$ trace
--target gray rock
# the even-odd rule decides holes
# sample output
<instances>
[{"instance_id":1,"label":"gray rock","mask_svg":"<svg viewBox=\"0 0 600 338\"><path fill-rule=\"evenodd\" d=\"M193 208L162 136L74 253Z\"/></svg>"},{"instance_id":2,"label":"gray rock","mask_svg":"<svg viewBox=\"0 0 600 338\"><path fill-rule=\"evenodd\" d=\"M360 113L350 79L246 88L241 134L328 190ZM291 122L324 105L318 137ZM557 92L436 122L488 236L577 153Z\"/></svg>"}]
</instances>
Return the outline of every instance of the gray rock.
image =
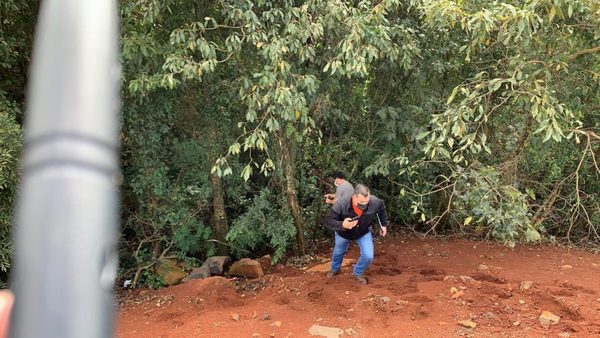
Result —
<instances>
[{"instance_id":1,"label":"gray rock","mask_svg":"<svg viewBox=\"0 0 600 338\"><path fill-rule=\"evenodd\" d=\"M228 256L214 256L206 259L203 265L207 265L209 268L211 275L223 275L226 270L231 264L231 258Z\"/></svg>"},{"instance_id":2,"label":"gray rock","mask_svg":"<svg viewBox=\"0 0 600 338\"><path fill-rule=\"evenodd\" d=\"M194 269L184 278L183 278L182 282L186 282L195 279L202 279L207 278L211 276L209 268L207 265L203 265L202 267Z\"/></svg>"}]
</instances>

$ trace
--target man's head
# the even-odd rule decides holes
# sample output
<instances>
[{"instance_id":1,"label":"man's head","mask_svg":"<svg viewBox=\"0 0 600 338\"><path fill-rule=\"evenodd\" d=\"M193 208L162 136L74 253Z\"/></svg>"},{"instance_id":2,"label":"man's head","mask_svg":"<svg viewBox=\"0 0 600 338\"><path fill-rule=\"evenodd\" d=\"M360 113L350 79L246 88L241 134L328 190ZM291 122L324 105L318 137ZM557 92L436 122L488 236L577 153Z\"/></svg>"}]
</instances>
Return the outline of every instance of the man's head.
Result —
<instances>
[{"instance_id":1,"label":"man's head","mask_svg":"<svg viewBox=\"0 0 600 338\"><path fill-rule=\"evenodd\" d=\"M345 175L340 171L334 171L331 175L334 181L335 186L339 186L341 184L345 181Z\"/></svg>"},{"instance_id":2,"label":"man's head","mask_svg":"<svg viewBox=\"0 0 600 338\"><path fill-rule=\"evenodd\" d=\"M368 204L370 200L370 192L369 188L365 185L361 184L357 184L354 190L354 193L352 197L352 201L353 205L354 205L360 209L363 210L367 209Z\"/></svg>"}]
</instances>

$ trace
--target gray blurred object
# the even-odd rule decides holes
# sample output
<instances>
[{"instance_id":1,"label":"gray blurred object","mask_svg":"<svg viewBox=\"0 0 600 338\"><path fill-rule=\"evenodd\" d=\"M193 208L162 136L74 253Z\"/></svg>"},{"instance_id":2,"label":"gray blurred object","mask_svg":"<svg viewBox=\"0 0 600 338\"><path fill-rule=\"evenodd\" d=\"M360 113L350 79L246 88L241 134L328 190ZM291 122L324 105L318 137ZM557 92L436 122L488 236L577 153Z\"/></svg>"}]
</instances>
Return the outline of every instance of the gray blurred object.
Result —
<instances>
[{"instance_id":1,"label":"gray blurred object","mask_svg":"<svg viewBox=\"0 0 600 338\"><path fill-rule=\"evenodd\" d=\"M25 118L25 142L22 179L17 207L15 237L16 251L11 283L16 299L11 320L10 337L55 337L65 338L112 337L114 328L114 301L112 290L118 261L116 247L119 200L118 189L119 167L118 159L120 98L119 94L120 68L118 54L118 14L115 0L42 0L36 34Z\"/></svg>"}]
</instances>

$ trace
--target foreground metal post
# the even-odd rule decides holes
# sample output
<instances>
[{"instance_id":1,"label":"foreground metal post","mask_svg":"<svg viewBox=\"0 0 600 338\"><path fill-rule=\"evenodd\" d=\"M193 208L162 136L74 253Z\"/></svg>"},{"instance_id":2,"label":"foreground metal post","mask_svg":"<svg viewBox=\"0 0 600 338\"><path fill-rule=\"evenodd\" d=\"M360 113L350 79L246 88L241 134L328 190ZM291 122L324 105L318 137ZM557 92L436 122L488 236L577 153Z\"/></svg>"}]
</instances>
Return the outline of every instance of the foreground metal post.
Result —
<instances>
[{"instance_id":1,"label":"foreground metal post","mask_svg":"<svg viewBox=\"0 0 600 338\"><path fill-rule=\"evenodd\" d=\"M119 175L118 150L120 101L119 97L118 16L115 0L44 0L42 4L37 28L26 109L23 175L17 207L15 237L16 251L11 280L16 299L12 314L10 337L56 337L64 338L111 337L114 329L114 301L112 291L117 265L118 179Z\"/></svg>"}]
</instances>

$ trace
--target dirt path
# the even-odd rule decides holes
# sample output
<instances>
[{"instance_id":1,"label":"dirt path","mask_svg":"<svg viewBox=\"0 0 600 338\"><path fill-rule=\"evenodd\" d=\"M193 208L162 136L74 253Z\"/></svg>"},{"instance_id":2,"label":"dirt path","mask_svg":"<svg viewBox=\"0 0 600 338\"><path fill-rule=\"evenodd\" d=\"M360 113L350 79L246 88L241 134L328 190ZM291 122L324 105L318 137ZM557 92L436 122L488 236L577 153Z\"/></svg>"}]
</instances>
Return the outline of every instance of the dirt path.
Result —
<instances>
[{"instance_id":1,"label":"dirt path","mask_svg":"<svg viewBox=\"0 0 600 338\"><path fill-rule=\"evenodd\" d=\"M328 279L324 273L313 273L282 265L258 281L235 282L219 277L189 282L175 287L129 295L122 300L118 315L118 337L310 337L309 329L314 325L340 328L345 336L366 337L589 337L600 337L600 255L576 250L568 250L554 247L520 246L512 251L500 245L459 240L441 241L410 238L388 238L376 244L375 261L368 271L370 285L362 286L352 279L351 268L344 268L341 275ZM549 311L560 317L559 322L544 329L538 318L543 311ZM470 329L457 323L467 319L478 326ZM353 244L346 258L357 258L358 250ZM522 291L521 282L532 281L531 288Z\"/></svg>"}]
</instances>

